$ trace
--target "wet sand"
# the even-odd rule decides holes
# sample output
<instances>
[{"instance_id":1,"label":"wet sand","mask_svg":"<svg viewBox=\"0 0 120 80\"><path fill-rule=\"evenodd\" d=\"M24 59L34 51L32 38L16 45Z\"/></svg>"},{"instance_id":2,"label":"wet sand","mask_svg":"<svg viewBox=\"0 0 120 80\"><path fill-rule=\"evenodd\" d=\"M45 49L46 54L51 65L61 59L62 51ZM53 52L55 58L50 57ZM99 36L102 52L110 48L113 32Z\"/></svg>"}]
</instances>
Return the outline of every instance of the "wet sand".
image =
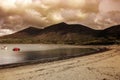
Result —
<instances>
[{"instance_id":1,"label":"wet sand","mask_svg":"<svg viewBox=\"0 0 120 80\"><path fill-rule=\"evenodd\" d=\"M46 63L30 65L17 67L13 68L3 69L0 70L0 80L120 80L120 46L111 46L108 48L112 49L112 50L100 53L101 54L95 54L87 56L80 57L68 59L66 60L57 61Z\"/></svg>"}]
</instances>

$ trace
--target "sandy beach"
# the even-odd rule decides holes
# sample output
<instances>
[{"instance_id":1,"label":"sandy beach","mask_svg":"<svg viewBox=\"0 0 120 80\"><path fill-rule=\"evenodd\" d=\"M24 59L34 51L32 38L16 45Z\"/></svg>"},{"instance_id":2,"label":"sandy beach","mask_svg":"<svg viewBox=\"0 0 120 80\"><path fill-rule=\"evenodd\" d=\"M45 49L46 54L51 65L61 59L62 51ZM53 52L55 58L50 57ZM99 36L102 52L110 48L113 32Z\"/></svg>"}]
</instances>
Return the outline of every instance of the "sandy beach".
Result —
<instances>
[{"instance_id":1,"label":"sandy beach","mask_svg":"<svg viewBox=\"0 0 120 80\"><path fill-rule=\"evenodd\" d=\"M46 63L37 64L24 66L17 67L13 68L3 69L0 70L0 80L120 80L120 46L110 46L111 50L109 51L104 52L97 54L95 54L87 56L80 57L68 59L66 60L57 61Z\"/></svg>"}]
</instances>

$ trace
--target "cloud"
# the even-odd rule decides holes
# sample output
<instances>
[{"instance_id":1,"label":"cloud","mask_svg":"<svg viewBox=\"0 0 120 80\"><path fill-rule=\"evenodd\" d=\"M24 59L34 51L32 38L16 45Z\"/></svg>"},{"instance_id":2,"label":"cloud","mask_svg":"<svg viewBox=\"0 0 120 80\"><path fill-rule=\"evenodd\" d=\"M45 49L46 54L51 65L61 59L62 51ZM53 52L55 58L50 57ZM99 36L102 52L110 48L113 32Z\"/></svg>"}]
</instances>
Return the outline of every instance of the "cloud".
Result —
<instances>
[{"instance_id":1,"label":"cloud","mask_svg":"<svg viewBox=\"0 0 120 80\"><path fill-rule=\"evenodd\" d=\"M1 29L0 32L0 36L1 36L14 33L14 31L7 29Z\"/></svg>"},{"instance_id":2,"label":"cloud","mask_svg":"<svg viewBox=\"0 0 120 80\"><path fill-rule=\"evenodd\" d=\"M99 26L100 29L108 28L110 26L120 24L120 10L119 6L120 4L120 0L101 0L99 6L99 13L95 15L97 16L95 17L94 21L97 26Z\"/></svg>"},{"instance_id":3,"label":"cloud","mask_svg":"<svg viewBox=\"0 0 120 80\"><path fill-rule=\"evenodd\" d=\"M63 0L0 0L0 18L2 19L3 23L1 23L1 26L5 27L16 30L16 29L20 29L20 26L19 28L18 27L18 24L22 27L24 25L28 26L29 25L37 26L42 27L52 24L65 21L80 21L86 18L88 13L94 13L98 12L98 4L97 0L90 0L92 1L86 0L65 0L67 1ZM11 22L12 21L18 22L17 23L17 24ZM9 19L10 17L14 18L13 20ZM15 28L13 27L17 27Z\"/></svg>"},{"instance_id":4,"label":"cloud","mask_svg":"<svg viewBox=\"0 0 120 80\"><path fill-rule=\"evenodd\" d=\"M87 13L80 12L82 11L78 9L63 9L61 12L62 17L63 17L65 22L71 22L78 21L76 22L84 20L88 15L87 14Z\"/></svg>"},{"instance_id":5,"label":"cloud","mask_svg":"<svg viewBox=\"0 0 120 80\"><path fill-rule=\"evenodd\" d=\"M98 14L94 20L95 23L99 26L100 26L101 30L102 28L106 28L110 26L120 24L120 11L109 11L109 12Z\"/></svg>"},{"instance_id":6,"label":"cloud","mask_svg":"<svg viewBox=\"0 0 120 80\"><path fill-rule=\"evenodd\" d=\"M0 28L5 29L10 29L16 31L25 28L29 26L44 27L53 24L61 22L74 23L81 23L89 26L93 28L103 28L107 26L107 27L109 26L108 23L109 23L112 25L116 23L116 20L118 24L120 21L118 17L113 17L116 15L112 15L107 16L108 14L108 12L114 11L115 14L118 15L119 15L116 11L119 11L119 8L120 0L0 0ZM111 12L110 14L112 14ZM105 22L102 22L103 21Z\"/></svg>"},{"instance_id":7,"label":"cloud","mask_svg":"<svg viewBox=\"0 0 120 80\"><path fill-rule=\"evenodd\" d=\"M120 4L120 0L101 0L99 7L100 11L101 12L106 13L104 12L115 11L120 11L120 7L119 9Z\"/></svg>"}]
</instances>

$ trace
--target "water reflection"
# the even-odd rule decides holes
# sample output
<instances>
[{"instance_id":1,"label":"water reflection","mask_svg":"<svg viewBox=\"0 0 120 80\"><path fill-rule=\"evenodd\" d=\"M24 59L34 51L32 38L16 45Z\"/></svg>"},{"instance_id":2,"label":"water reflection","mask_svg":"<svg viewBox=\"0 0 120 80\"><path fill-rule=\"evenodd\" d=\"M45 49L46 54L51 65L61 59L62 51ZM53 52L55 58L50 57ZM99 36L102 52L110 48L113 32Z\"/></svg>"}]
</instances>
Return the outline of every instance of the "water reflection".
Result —
<instances>
[{"instance_id":1,"label":"water reflection","mask_svg":"<svg viewBox=\"0 0 120 80\"><path fill-rule=\"evenodd\" d=\"M46 62L50 61L59 60L65 59L78 56L88 55L96 51L95 49L85 48L56 48L54 49L43 50L39 50L33 51L35 50L31 51L32 50L19 52L8 51L10 52L6 51L2 51L5 53L1 54L0 55L0 65L7 64L17 63L26 62L30 62L34 60L37 60L42 62Z\"/></svg>"},{"instance_id":2,"label":"water reflection","mask_svg":"<svg viewBox=\"0 0 120 80\"><path fill-rule=\"evenodd\" d=\"M0 54L0 65L7 64L16 63L24 61L25 59L23 54L19 54L16 52L10 52L8 53L4 53ZM6 52L6 51L5 50L5 52Z\"/></svg>"},{"instance_id":3,"label":"water reflection","mask_svg":"<svg viewBox=\"0 0 120 80\"><path fill-rule=\"evenodd\" d=\"M72 57L81 56L86 54L87 55L95 51L95 49L83 48L62 48L58 49L49 50L41 51L28 51L23 53L27 55L25 55L26 57L25 56L26 60L34 60L43 59L47 59L48 57L48 59L52 58L56 58L61 59Z\"/></svg>"}]
</instances>

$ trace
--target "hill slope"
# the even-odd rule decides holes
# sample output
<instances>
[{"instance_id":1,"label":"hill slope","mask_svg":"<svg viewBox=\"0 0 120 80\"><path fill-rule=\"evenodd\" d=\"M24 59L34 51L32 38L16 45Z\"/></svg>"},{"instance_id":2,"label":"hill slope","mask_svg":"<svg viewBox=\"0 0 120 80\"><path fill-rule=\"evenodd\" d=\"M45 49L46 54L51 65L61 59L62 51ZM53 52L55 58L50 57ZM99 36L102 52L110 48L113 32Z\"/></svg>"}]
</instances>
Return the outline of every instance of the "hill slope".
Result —
<instances>
[{"instance_id":1,"label":"hill slope","mask_svg":"<svg viewBox=\"0 0 120 80\"><path fill-rule=\"evenodd\" d=\"M59 42L66 41L66 42L69 41L77 41L75 40L80 41L78 40L82 41L94 38L96 31L92 29L82 25L73 24L75 25L69 25L65 23L59 23L61 24L57 24L47 27L41 31L39 35L38 35L35 37L43 40L54 41L54 42L59 41Z\"/></svg>"},{"instance_id":2,"label":"hill slope","mask_svg":"<svg viewBox=\"0 0 120 80\"><path fill-rule=\"evenodd\" d=\"M4 39L9 38L28 38L33 37L39 34L42 29L37 28L33 27L28 27L30 28L27 28L23 30L17 32L13 34L7 35L0 38L6 38Z\"/></svg>"},{"instance_id":3,"label":"hill slope","mask_svg":"<svg viewBox=\"0 0 120 80\"><path fill-rule=\"evenodd\" d=\"M94 40L88 43L91 44L98 44L102 45L100 44L104 45L108 44L106 45L111 44L120 44L120 25L116 25L111 27L110 27L100 31L99 32L97 35L97 36L96 40Z\"/></svg>"},{"instance_id":4,"label":"hill slope","mask_svg":"<svg viewBox=\"0 0 120 80\"><path fill-rule=\"evenodd\" d=\"M5 42L7 42L2 40L2 39L7 40L8 44L9 43L11 39L11 44L14 40L16 42L15 40L12 39L17 39L17 44L18 43L59 43L76 44L89 44L98 43L102 44L100 43L105 43L110 42L110 43L114 41L114 39L120 39L119 37L120 35L120 29L119 25L115 26L113 26L104 30L95 30L88 27L82 25L74 24L59 23L59 24L52 25L47 27L43 29L42 29L31 27L28 28L20 31L13 34L1 37L0 43ZM111 36L113 38L114 36L114 38L111 42L110 40Z\"/></svg>"},{"instance_id":5,"label":"hill slope","mask_svg":"<svg viewBox=\"0 0 120 80\"><path fill-rule=\"evenodd\" d=\"M115 37L120 39L120 25L117 25L113 26L102 31L102 34L105 34L105 36L110 37Z\"/></svg>"}]
</instances>

